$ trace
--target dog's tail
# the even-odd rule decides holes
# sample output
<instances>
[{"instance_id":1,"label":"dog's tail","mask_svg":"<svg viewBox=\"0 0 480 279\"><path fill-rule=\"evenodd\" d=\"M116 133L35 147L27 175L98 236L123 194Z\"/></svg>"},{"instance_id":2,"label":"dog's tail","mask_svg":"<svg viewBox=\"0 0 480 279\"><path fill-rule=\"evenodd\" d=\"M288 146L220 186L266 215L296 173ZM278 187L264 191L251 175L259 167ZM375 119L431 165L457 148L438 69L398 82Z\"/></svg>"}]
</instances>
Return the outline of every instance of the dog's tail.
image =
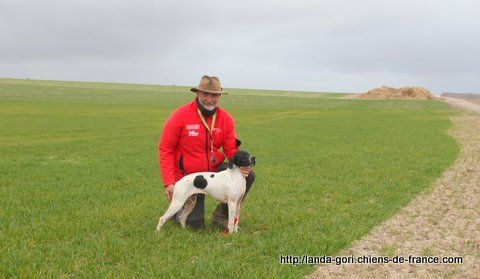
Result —
<instances>
[{"instance_id":1,"label":"dog's tail","mask_svg":"<svg viewBox=\"0 0 480 279\"><path fill-rule=\"evenodd\" d=\"M194 180L193 183L193 185L197 188L203 189L207 186L208 182L207 181L203 176L204 175L197 175Z\"/></svg>"}]
</instances>

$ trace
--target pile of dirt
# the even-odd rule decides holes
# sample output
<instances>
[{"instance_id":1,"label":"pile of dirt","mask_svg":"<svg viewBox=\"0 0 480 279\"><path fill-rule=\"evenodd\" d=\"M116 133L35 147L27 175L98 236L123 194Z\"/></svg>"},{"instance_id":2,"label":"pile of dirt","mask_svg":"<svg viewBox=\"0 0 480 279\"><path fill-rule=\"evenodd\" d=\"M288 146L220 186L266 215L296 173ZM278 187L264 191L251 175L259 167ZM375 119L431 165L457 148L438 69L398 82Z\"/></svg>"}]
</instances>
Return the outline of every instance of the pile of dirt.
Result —
<instances>
[{"instance_id":1,"label":"pile of dirt","mask_svg":"<svg viewBox=\"0 0 480 279\"><path fill-rule=\"evenodd\" d=\"M394 88L385 86L381 86L383 87L373 89L365 93L358 96L358 98L373 99L432 99L435 97L429 91L424 88L418 87L412 87Z\"/></svg>"}]
</instances>

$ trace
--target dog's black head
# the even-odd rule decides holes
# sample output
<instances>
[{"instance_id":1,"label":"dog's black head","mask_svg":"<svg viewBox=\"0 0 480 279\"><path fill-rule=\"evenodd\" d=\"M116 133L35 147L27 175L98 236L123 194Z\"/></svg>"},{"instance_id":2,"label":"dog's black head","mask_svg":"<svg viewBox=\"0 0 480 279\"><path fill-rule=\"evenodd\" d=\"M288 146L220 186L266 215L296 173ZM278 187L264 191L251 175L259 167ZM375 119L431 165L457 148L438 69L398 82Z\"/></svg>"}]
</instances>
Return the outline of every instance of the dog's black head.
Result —
<instances>
[{"instance_id":1,"label":"dog's black head","mask_svg":"<svg viewBox=\"0 0 480 279\"><path fill-rule=\"evenodd\" d=\"M256 163L256 158L252 156L250 156L250 154L244 151L238 150L240 151L237 151L233 157L233 158L229 164L229 168L233 168L233 165L235 165L239 167L250 166L252 165L253 167Z\"/></svg>"}]
</instances>

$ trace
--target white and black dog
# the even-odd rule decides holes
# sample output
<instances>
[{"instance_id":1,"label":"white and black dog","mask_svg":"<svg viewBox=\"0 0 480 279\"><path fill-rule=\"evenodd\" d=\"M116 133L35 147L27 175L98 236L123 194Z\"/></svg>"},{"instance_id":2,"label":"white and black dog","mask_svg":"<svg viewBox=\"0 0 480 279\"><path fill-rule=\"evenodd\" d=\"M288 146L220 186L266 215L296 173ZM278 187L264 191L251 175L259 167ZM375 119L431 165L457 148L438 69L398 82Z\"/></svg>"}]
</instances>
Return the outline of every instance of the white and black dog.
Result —
<instances>
[{"instance_id":1,"label":"white and black dog","mask_svg":"<svg viewBox=\"0 0 480 279\"><path fill-rule=\"evenodd\" d=\"M238 231L238 222L241 204L246 188L246 179L240 172L239 167L255 165L255 157L250 156L246 151L237 151L229 164L229 168L223 171L217 173L213 172L201 172L189 174L175 183L174 187L172 200L167 210L164 215L160 217L156 230L159 231L165 222L166 222L185 205L184 209L179 218L180 223L183 228L186 226L186 219L193 209L197 200L189 197L195 194L207 194L219 201L228 205L228 230L229 234Z\"/></svg>"}]
</instances>

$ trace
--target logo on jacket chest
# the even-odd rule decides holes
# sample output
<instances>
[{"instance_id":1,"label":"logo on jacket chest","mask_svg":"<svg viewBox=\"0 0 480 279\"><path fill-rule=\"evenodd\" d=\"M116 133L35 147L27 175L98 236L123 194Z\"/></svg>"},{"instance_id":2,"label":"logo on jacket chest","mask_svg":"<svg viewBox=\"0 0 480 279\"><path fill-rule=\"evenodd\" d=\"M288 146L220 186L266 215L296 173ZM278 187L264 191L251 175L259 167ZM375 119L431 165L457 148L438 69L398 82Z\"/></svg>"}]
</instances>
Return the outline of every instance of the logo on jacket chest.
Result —
<instances>
[{"instance_id":1,"label":"logo on jacket chest","mask_svg":"<svg viewBox=\"0 0 480 279\"><path fill-rule=\"evenodd\" d=\"M194 137L192 136L198 136L199 134L199 132L194 130L190 130L188 133L188 136Z\"/></svg>"},{"instance_id":2,"label":"logo on jacket chest","mask_svg":"<svg viewBox=\"0 0 480 279\"><path fill-rule=\"evenodd\" d=\"M188 136L194 137L199 135L200 124L187 124L185 127L188 132ZM212 132L215 134L219 134L223 131L219 128L213 128Z\"/></svg>"},{"instance_id":3,"label":"logo on jacket chest","mask_svg":"<svg viewBox=\"0 0 480 279\"><path fill-rule=\"evenodd\" d=\"M187 124L185 128L187 129L185 130L196 130L200 129L200 124Z\"/></svg>"},{"instance_id":4,"label":"logo on jacket chest","mask_svg":"<svg viewBox=\"0 0 480 279\"><path fill-rule=\"evenodd\" d=\"M197 137L199 134L200 125L198 124L187 124L185 127L188 132L188 136L193 137Z\"/></svg>"}]
</instances>

